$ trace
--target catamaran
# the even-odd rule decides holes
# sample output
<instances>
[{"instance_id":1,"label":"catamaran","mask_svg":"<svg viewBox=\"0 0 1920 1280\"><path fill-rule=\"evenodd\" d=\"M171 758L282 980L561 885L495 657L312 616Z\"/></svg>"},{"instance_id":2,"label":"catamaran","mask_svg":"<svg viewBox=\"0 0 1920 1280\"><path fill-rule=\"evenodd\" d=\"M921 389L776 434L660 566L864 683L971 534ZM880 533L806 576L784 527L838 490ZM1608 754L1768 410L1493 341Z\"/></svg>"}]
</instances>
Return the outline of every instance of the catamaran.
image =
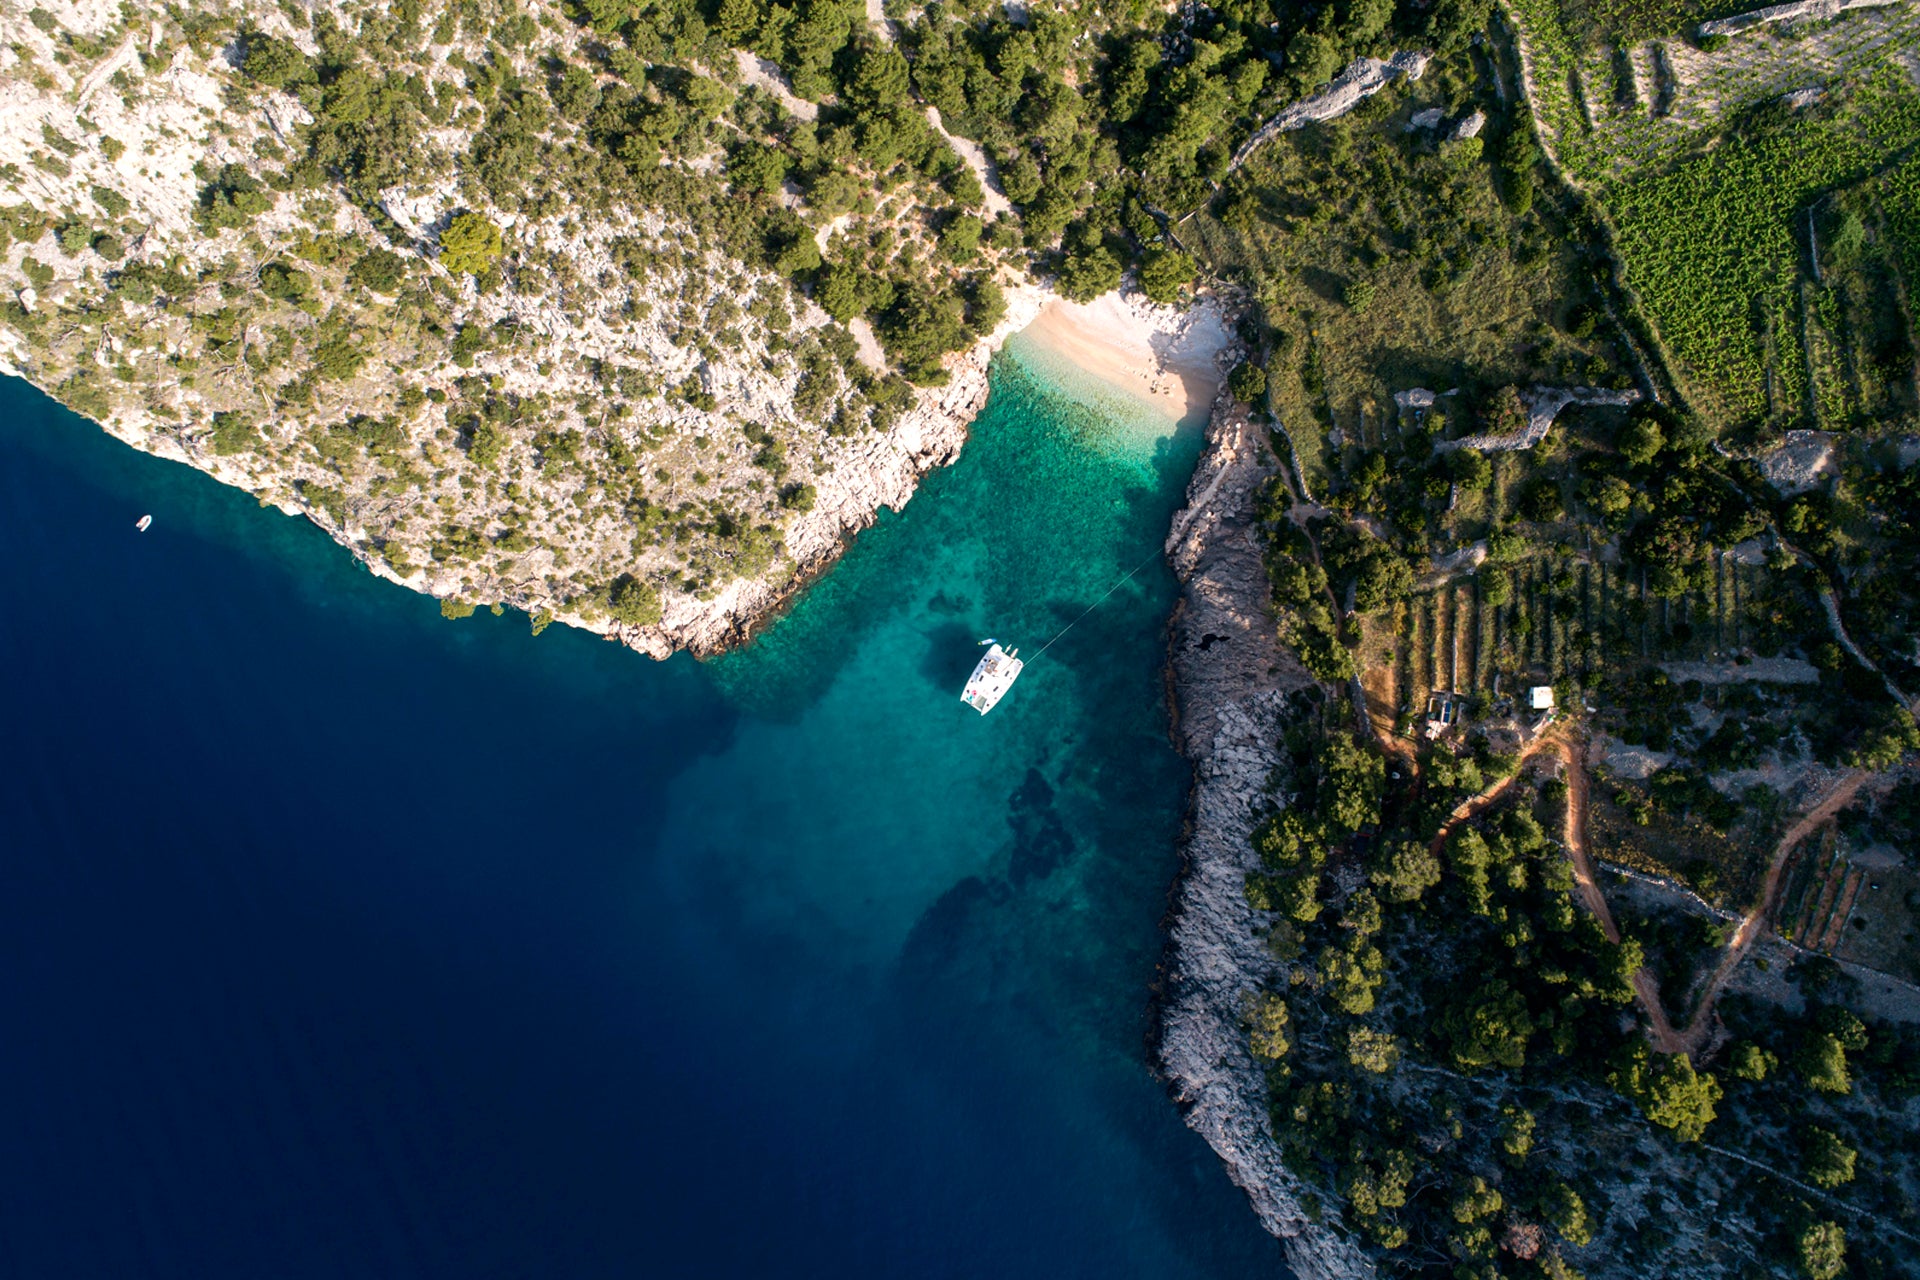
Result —
<instances>
[{"instance_id":1,"label":"catamaran","mask_svg":"<svg viewBox=\"0 0 1920 1280\"><path fill-rule=\"evenodd\" d=\"M983 715L992 709L1019 676L1024 665L1018 657L1018 649L1006 650L989 638L987 652L980 660L969 679L961 699Z\"/></svg>"}]
</instances>

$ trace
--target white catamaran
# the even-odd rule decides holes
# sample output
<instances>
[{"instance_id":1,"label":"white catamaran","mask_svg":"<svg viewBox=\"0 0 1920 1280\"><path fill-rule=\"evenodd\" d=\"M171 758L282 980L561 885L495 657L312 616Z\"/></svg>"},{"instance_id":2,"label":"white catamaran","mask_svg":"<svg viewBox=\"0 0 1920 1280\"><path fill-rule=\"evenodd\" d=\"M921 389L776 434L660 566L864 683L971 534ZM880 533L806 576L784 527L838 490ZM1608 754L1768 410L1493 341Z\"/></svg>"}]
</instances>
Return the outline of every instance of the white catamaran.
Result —
<instances>
[{"instance_id":1,"label":"white catamaran","mask_svg":"<svg viewBox=\"0 0 1920 1280\"><path fill-rule=\"evenodd\" d=\"M984 715L992 709L1019 676L1024 665L1018 657L1018 650L1005 651L996 641L987 640L988 649L975 668L966 685L961 700Z\"/></svg>"}]
</instances>

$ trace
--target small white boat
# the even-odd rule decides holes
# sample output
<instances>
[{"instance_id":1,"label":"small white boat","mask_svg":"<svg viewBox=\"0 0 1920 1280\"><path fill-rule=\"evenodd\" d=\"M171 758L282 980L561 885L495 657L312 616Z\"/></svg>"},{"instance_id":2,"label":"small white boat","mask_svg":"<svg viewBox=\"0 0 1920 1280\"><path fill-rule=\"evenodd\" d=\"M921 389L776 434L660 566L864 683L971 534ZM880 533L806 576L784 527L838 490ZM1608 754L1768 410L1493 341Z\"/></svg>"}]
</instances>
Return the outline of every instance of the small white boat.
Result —
<instances>
[{"instance_id":1,"label":"small white boat","mask_svg":"<svg viewBox=\"0 0 1920 1280\"><path fill-rule=\"evenodd\" d=\"M1024 665L1018 657L1018 650L1005 651L997 642L989 640L987 653L980 660L969 679L961 699L983 715L992 709L1019 676Z\"/></svg>"},{"instance_id":2,"label":"small white boat","mask_svg":"<svg viewBox=\"0 0 1920 1280\"><path fill-rule=\"evenodd\" d=\"M136 524L137 531L144 532L152 525L153 518L149 513L139 518Z\"/></svg>"}]
</instances>

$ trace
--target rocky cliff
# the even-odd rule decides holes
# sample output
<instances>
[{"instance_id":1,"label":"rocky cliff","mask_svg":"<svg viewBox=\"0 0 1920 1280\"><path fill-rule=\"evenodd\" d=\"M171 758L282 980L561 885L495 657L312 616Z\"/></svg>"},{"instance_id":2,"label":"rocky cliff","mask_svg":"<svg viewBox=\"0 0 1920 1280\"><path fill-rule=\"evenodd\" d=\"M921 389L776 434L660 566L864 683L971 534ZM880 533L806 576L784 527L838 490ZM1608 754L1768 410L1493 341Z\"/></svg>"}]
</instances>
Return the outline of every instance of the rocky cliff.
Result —
<instances>
[{"instance_id":1,"label":"rocky cliff","mask_svg":"<svg viewBox=\"0 0 1920 1280\"><path fill-rule=\"evenodd\" d=\"M736 644L884 507L904 504L927 469L952 461L985 397L991 351L1035 316L1046 295L983 248L975 253L976 293L1005 271L974 323L986 336L946 356L942 385L910 387L860 324L839 326L764 248L766 229L852 235L847 219L733 192L720 175L744 132L784 130L782 108L756 90L656 67L655 85L549 3L508 21L542 33L539 48L459 23L276 8L138 10L87 0L0 3L0 370L25 377L134 447L186 463L319 525L378 575L442 599L451 616L491 603L597 631L654 655ZM630 162L605 155L608 102L679 126L664 153ZM928 254L924 182L873 212L895 252Z\"/></svg>"},{"instance_id":2,"label":"rocky cliff","mask_svg":"<svg viewBox=\"0 0 1920 1280\"><path fill-rule=\"evenodd\" d=\"M1277 638L1255 512L1255 496L1280 466L1263 428L1223 397L1208 428L1208 443L1167 541L1168 556L1182 587L1170 634L1177 745L1195 765L1195 780L1182 876L1175 895L1159 1062L1192 1128L1205 1137L1246 1192L1264 1225L1283 1240L1292 1268L1306 1280L1373 1275L1373 1269L1354 1243L1308 1218L1298 1181L1284 1164L1266 1113L1267 1083L1249 1048L1245 1010L1274 968L1243 890L1245 875L1258 867L1249 835L1269 805L1268 780L1279 760L1279 742L1289 696L1313 681Z\"/></svg>"}]
</instances>

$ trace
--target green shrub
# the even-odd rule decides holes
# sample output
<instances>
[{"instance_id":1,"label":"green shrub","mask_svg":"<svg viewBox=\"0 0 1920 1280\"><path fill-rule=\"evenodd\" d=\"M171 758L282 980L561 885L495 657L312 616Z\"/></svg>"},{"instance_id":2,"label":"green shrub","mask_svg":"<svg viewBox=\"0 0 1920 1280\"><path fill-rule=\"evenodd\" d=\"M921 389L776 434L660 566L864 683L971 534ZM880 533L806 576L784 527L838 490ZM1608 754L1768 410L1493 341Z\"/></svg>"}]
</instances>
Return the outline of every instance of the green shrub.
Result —
<instances>
[{"instance_id":1,"label":"green shrub","mask_svg":"<svg viewBox=\"0 0 1920 1280\"><path fill-rule=\"evenodd\" d=\"M196 222L206 234L214 234L222 230L242 228L274 206L277 196L239 164L227 164L203 190L194 212Z\"/></svg>"},{"instance_id":2,"label":"green shrub","mask_svg":"<svg viewBox=\"0 0 1920 1280\"><path fill-rule=\"evenodd\" d=\"M659 593L656 588L629 575L618 580L609 591L607 609L616 620L630 625L641 626L655 625L662 619L663 607Z\"/></svg>"},{"instance_id":3,"label":"green shrub","mask_svg":"<svg viewBox=\"0 0 1920 1280\"><path fill-rule=\"evenodd\" d=\"M499 227L482 215L471 211L456 214L440 238L439 262L455 275L468 274L481 275L487 272L504 251L503 237Z\"/></svg>"},{"instance_id":4,"label":"green shrub","mask_svg":"<svg viewBox=\"0 0 1920 1280\"><path fill-rule=\"evenodd\" d=\"M1139 280L1142 291L1153 301L1170 305L1178 300L1183 289L1196 279L1196 265L1190 256L1176 249L1155 249L1145 254L1139 273Z\"/></svg>"},{"instance_id":5,"label":"green shrub","mask_svg":"<svg viewBox=\"0 0 1920 1280\"><path fill-rule=\"evenodd\" d=\"M91 190L92 198L109 216L117 218L125 215L132 206L128 199L111 188L96 185Z\"/></svg>"},{"instance_id":6,"label":"green shrub","mask_svg":"<svg viewBox=\"0 0 1920 1280\"><path fill-rule=\"evenodd\" d=\"M245 53L241 67L244 74L259 83L282 89L312 82L316 78L314 68L297 46L276 37L254 33L245 38Z\"/></svg>"},{"instance_id":7,"label":"green shrub","mask_svg":"<svg viewBox=\"0 0 1920 1280\"><path fill-rule=\"evenodd\" d=\"M1233 370L1228 379L1229 390L1236 399L1249 404L1257 403L1265 394L1267 387L1267 377L1264 368L1250 360L1243 360Z\"/></svg>"},{"instance_id":8,"label":"green shrub","mask_svg":"<svg viewBox=\"0 0 1920 1280\"><path fill-rule=\"evenodd\" d=\"M347 278L350 282L375 292L386 294L392 294L405 279L406 259L400 255L384 248L375 248L356 260L348 272Z\"/></svg>"},{"instance_id":9,"label":"green shrub","mask_svg":"<svg viewBox=\"0 0 1920 1280\"><path fill-rule=\"evenodd\" d=\"M247 416L238 412L224 411L215 414L212 421L211 441L214 454L224 456L252 451L259 441L258 429Z\"/></svg>"},{"instance_id":10,"label":"green shrub","mask_svg":"<svg viewBox=\"0 0 1920 1280\"><path fill-rule=\"evenodd\" d=\"M297 305L304 303L313 295L312 279L305 273L282 262L271 262L259 271L259 281L262 292L271 298Z\"/></svg>"}]
</instances>

